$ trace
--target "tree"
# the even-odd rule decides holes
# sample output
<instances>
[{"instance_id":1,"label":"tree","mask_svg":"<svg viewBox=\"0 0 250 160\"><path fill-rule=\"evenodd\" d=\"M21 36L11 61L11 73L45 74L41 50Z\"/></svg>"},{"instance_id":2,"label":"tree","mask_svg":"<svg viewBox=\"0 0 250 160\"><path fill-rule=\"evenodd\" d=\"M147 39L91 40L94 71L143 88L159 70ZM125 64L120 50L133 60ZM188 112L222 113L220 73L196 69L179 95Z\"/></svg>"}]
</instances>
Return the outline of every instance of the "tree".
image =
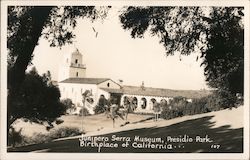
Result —
<instances>
[{"instance_id":1,"label":"tree","mask_svg":"<svg viewBox=\"0 0 250 160\"><path fill-rule=\"evenodd\" d=\"M120 110L120 106L117 103L117 98L112 96L108 99L108 106L107 113L107 117L112 119L113 125L114 128L115 126L115 120L120 117L120 118L124 120L123 114Z\"/></svg>"},{"instance_id":2,"label":"tree","mask_svg":"<svg viewBox=\"0 0 250 160\"><path fill-rule=\"evenodd\" d=\"M101 95L99 99L97 104L94 109L95 114L98 114L106 112L108 103L108 101L105 97L104 95Z\"/></svg>"},{"instance_id":3,"label":"tree","mask_svg":"<svg viewBox=\"0 0 250 160\"><path fill-rule=\"evenodd\" d=\"M244 87L244 31L242 21L242 8L237 8L239 9L229 7L231 8L220 8L214 9L211 15L211 19L213 19L213 23L211 24L209 32L209 36L207 39L208 44L207 49L203 54L204 58L203 64L205 67L205 71L206 79L211 87L218 89L217 94L220 99L220 105L223 107L233 107L237 100L236 94L239 93L243 95Z\"/></svg>"},{"instance_id":4,"label":"tree","mask_svg":"<svg viewBox=\"0 0 250 160\"><path fill-rule=\"evenodd\" d=\"M8 111L10 118L8 122L8 130L11 126L17 119L22 119L26 120L30 122L36 122L34 123L44 124L44 123L48 125L48 127L53 127L52 123L63 114L64 114L66 110L66 106L60 102L60 92L58 88L48 81L50 79L49 75L44 74L43 76L39 76L35 68L27 73L18 93L16 95L15 99L9 99L8 105L10 106Z\"/></svg>"},{"instance_id":5,"label":"tree","mask_svg":"<svg viewBox=\"0 0 250 160\"><path fill-rule=\"evenodd\" d=\"M16 118L26 118L34 122L40 123L43 121L51 122L54 117L48 119L48 117L43 118L39 116L44 115L43 110L37 110L35 114L30 114L28 117L20 108L19 104L25 103L21 97L24 86L22 85L29 85L24 82L26 78L33 78L27 75L25 72L29 64L31 64L34 49L38 43L39 38L43 36L49 41L51 46L56 47L60 47L66 44L70 44L75 36L72 32L76 25L78 18L88 18L93 21L98 18L104 18L106 15L109 7L99 7L99 9L93 6L64 6L60 7L52 6L8 6L8 18L7 37L8 59L8 103L7 107L8 121L8 128ZM57 93L57 87L50 87L48 95L53 94L49 99L54 98L54 103L60 97L60 93ZM55 109L55 107L47 108L51 113L49 114L55 114L60 115L61 111ZM29 104L27 109L33 110L31 104ZM41 95L40 92L35 92L35 94ZM34 82L39 81L33 77ZM32 74L37 78L37 74ZM35 110L37 106L33 106ZM47 94L45 91L43 94Z\"/></svg>"},{"instance_id":6,"label":"tree","mask_svg":"<svg viewBox=\"0 0 250 160\"><path fill-rule=\"evenodd\" d=\"M24 78L27 67L31 62L33 56L33 52L35 47L38 43L39 38L43 36L49 41L51 46L56 47L56 46L60 47L66 44L71 44L75 36L72 31L76 27L78 18L89 18L93 21L98 18L102 18L106 17L107 13L108 7L100 7L99 6L100 10L93 6L64 6L60 7L52 6L35 6L31 7L19 6L9 6L8 9L8 28L7 47L9 52L8 57L9 70L8 75L8 88L11 90L17 90Z\"/></svg>"},{"instance_id":7,"label":"tree","mask_svg":"<svg viewBox=\"0 0 250 160\"><path fill-rule=\"evenodd\" d=\"M124 105L123 106L125 115L125 119L127 123L127 121L129 112L133 111L132 107L133 109L133 97L126 97L128 96L124 97L124 101L123 103Z\"/></svg>"},{"instance_id":8,"label":"tree","mask_svg":"<svg viewBox=\"0 0 250 160\"><path fill-rule=\"evenodd\" d=\"M196 51L202 52L200 57L199 55L196 59L203 58L204 73L209 86L216 89L222 100L222 105L226 105L233 106L235 101L236 93L239 93L243 95L244 51L244 32L242 21L243 16L244 16L242 7L212 7L210 8L196 7L135 7L130 6L120 15L120 19L122 26L125 30L130 30L132 38L142 38L145 32L149 31L152 36L157 36L160 38L160 42L165 47L167 55L173 55L179 53L182 55L189 55ZM208 16L207 13L210 9L210 13Z\"/></svg>"},{"instance_id":9,"label":"tree","mask_svg":"<svg viewBox=\"0 0 250 160\"><path fill-rule=\"evenodd\" d=\"M128 115L129 113L133 113L137 106L137 99L135 97L131 96L127 97L126 95L124 98L123 106L125 117L126 123L130 123L126 120L128 120Z\"/></svg>"},{"instance_id":10,"label":"tree","mask_svg":"<svg viewBox=\"0 0 250 160\"><path fill-rule=\"evenodd\" d=\"M207 28L206 25L207 23L202 18L204 15L201 7L174 7L170 6L166 7L136 7L130 6L120 15L120 19L122 26L125 30L130 30L132 38L143 38L144 32L149 31L152 36L157 36L160 38L160 42L165 48L167 55L172 55L176 52L179 52L184 55L188 55L192 53L196 48L196 46L203 47L200 44L199 40L201 41L205 40L200 36L205 33Z\"/></svg>"},{"instance_id":11,"label":"tree","mask_svg":"<svg viewBox=\"0 0 250 160\"><path fill-rule=\"evenodd\" d=\"M66 109L66 112L71 113L71 112L76 110L76 108L71 99L67 98L62 100L61 99L61 103L65 105Z\"/></svg>"}]
</instances>

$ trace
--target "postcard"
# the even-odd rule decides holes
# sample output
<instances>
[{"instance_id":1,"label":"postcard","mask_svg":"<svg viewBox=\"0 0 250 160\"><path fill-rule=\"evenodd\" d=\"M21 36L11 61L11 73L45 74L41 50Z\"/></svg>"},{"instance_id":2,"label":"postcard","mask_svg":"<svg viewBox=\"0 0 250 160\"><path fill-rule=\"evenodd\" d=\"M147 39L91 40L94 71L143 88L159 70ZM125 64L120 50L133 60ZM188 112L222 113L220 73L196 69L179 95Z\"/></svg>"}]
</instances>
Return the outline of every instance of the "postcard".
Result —
<instances>
[{"instance_id":1,"label":"postcard","mask_svg":"<svg viewBox=\"0 0 250 160\"><path fill-rule=\"evenodd\" d=\"M3 0L1 4L1 120L1 159L6 160L37 159L220 159L249 159L249 1L201 1L197 0L187 1L112 1L33 1L29 0L21 1Z\"/></svg>"}]
</instances>

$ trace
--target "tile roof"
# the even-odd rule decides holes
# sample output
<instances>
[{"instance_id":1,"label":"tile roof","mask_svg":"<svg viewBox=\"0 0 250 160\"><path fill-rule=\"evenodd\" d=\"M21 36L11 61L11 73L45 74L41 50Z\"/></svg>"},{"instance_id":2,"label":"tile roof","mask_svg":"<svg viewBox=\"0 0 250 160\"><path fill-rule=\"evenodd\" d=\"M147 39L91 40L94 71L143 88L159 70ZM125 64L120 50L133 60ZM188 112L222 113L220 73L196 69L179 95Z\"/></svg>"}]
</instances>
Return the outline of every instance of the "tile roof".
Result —
<instances>
[{"instance_id":1,"label":"tile roof","mask_svg":"<svg viewBox=\"0 0 250 160\"><path fill-rule=\"evenodd\" d=\"M101 88L101 89L110 93L116 93L132 95L149 96L168 97L174 97L181 96L187 98L191 98L191 99L195 98L199 98L204 97L212 93L208 90L177 90L158 88L144 87L144 88L137 86L126 86L126 85L119 89L105 88ZM70 83L89 84L99 84L105 81L110 80L109 78L68 78L58 83Z\"/></svg>"},{"instance_id":2,"label":"tile roof","mask_svg":"<svg viewBox=\"0 0 250 160\"><path fill-rule=\"evenodd\" d=\"M210 94L211 94L211 92L207 90L177 90L167 89L157 88L145 87L142 89L141 87L133 86L123 86L123 88L121 89L116 89L104 88L100 88L108 92L113 93L117 93L133 95L149 96L168 97L174 97L181 96L187 98L191 98L191 99L195 98L199 98L204 97Z\"/></svg>"},{"instance_id":3,"label":"tile roof","mask_svg":"<svg viewBox=\"0 0 250 160\"><path fill-rule=\"evenodd\" d=\"M99 84L105 81L109 80L109 78L70 78L66 79L58 83L73 83L88 84Z\"/></svg>"}]
</instances>

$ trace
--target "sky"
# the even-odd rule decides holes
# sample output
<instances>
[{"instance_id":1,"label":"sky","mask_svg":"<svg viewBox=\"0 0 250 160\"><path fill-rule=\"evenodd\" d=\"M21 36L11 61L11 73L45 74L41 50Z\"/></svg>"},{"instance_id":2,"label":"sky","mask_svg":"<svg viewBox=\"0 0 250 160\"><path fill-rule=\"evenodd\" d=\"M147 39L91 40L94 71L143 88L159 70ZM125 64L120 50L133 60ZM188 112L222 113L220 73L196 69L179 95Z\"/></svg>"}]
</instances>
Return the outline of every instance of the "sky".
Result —
<instances>
[{"instance_id":1,"label":"sky","mask_svg":"<svg viewBox=\"0 0 250 160\"><path fill-rule=\"evenodd\" d=\"M100 20L93 23L87 19L80 19L74 31L76 35L73 45L66 45L60 49L50 47L48 41L41 37L34 51L33 65L29 67L35 66L40 74L44 73L48 70L51 72L53 81L58 79L59 66L64 55L72 52L77 49L83 54L83 62L87 67L86 76L94 78L110 78L118 83L119 79L123 80L123 85L134 85L139 86L144 82L145 87L150 87L174 89L185 89L190 90L207 89L202 67L200 67L201 59L196 61L197 52L189 56L181 56L181 58L177 52L175 56L166 56L164 48L159 42L158 37L152 37L147 32L143 38L138 38L134 39L130 37L130 32L123 30L119 21L118 12L119 8L114 7L103 21ZM96 31L99 34L96 36Z\"/></svg>"}]
</instances>

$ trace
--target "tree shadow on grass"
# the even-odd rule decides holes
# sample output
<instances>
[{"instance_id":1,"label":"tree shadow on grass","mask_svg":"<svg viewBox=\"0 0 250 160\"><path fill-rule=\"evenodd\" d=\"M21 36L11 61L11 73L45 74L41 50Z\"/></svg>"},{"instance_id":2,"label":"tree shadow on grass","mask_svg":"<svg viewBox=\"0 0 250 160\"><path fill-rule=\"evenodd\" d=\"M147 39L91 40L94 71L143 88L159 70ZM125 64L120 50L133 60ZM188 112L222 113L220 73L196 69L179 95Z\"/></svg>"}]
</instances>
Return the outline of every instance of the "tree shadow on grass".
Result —
<instances>
[{"instance_id":1,"label":"tree shadow on grass","mask_svg":"<svg viewBox=\"0 0 250 160\"><path fill-rule=\"evenodd\" d=\"M119 148L106 148L102 147L101 150L102 153L165 153L187 153L200 152L207 153L211 152L213 153L217 152L222 153L243 153L243 128L235 129L230 129L229 125L213 128L215 122L210 121L213 116L208 116L192 120L189 120L164 127L141 128L130 130L112 133L113 134L98 135L109 137L110 142L114 143L118 143ZM28 152L32 151L51 152L59 152L74 153L78 152L91 153L96 153L99 149L96 147L80 147L78 138L74 138L76 139L61 140L53 142L26 146L13 149L8 149L9 152ZM173 147L173 149L165 149L143 148L139 148L131 147L135 136L146 137L161 137L164 141L167 136L177 137L185 135L191 137L195 140L196 136L205 137L207 134L213 142L202 143L200 142L180 143L182 142L170 143ZM121 147L123 142L117 142L111 141L113 135L123 137L131 137L131 141L128 147ZM217 149L210 147L215 144L221 146Z\"/></svg>"}]
</instances>

